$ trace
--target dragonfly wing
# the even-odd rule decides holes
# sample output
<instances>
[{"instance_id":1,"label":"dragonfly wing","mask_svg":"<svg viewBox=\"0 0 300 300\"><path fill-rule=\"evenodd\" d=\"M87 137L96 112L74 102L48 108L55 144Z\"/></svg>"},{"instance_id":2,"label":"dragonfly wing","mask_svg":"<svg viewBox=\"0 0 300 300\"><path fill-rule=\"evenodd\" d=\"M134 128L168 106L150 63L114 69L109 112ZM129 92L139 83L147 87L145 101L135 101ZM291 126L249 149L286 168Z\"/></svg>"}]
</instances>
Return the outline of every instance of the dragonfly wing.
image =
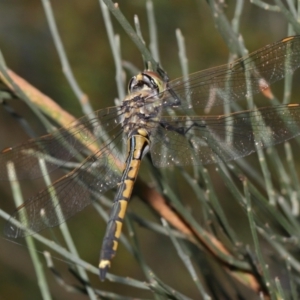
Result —
<instances>
[{"instance_id":1,"label":"dragonfly wing","mask_svg":"<svg viewBox=\"0 0 300 300\"><path fill-rule=\"evenodd\" d=\"M175 165L180 166L187 165L208 164L220 161L230 161L250 154L260 148L264 148L290 139L300 134L300 105L285 105L240 112L231 114L227 116L197 117L162 117L159 125L151 141L151 156L154 163L157 167L161 167Z\"/></svg>"},{"instance_id":2,"label":"dragonfly wing","mask_svg":"<svg viewBox=\"0 0 300 300\"><path fill-rule=\"evenodd\" d=\"M119 106L95 111L97 119L90 119L89 116L85 116L75 121L66 128L62 128L50 134L42 136L36 139L32 139L18 146L11 148L6 148L0 152L0 180L8 180L6 169L9 161L13 162L17 171L18 179L33 179L43 176L38 161L41 158L46 160L48 172L52 171L63 165L77 155L85 151L89 154L96 151L96 142L99 138L113 135L110 133L115 131L119 123L118 121L121 114Z\"/></svg>"},{"instance_id":3,"label":"dragonfly wing","mask_svg":"<svg viewBox=\"0 0 300 300\"><path fill-rule=\"evenodd\" d=\"M116 149L116 143L124 143L120 132L119 136L111 143L102 148L95 154L88 157L79 168L74 170L55 182L53 184L27 200L24 204L19 207L8 221L5 229L5 233L8 237L15 238L30 234L13 224L13 220L17 220L34 232L38 232L48 227L53 227L63 222L81 210L90 203L92 195L96 193L102 194L115 186L119 183L124 166L125 158ZM111 155L115 152L115 156Z\"/></svg>"},{"instance_id":4,"label":"dragonfly wing","mask_svg":"<svg viewBox=\"0 0 300 300\"><path fill-rule=\"evenodd\" d=\"M253 95L269 88L269 85L283 78L287 72L293 73L300 65L300 36L296 36L283 39L278 42L264 47L230 64L221 66L190 74L186 81L182 78L174 80L169 83L169 87L174 92L165 91L163 102L163 106L179 106L185 109L194 108L208 108L243 99L248 95L251 89ZM248 77L248 87L246 81L246 73Z\"/></svg>"}]
</instances>

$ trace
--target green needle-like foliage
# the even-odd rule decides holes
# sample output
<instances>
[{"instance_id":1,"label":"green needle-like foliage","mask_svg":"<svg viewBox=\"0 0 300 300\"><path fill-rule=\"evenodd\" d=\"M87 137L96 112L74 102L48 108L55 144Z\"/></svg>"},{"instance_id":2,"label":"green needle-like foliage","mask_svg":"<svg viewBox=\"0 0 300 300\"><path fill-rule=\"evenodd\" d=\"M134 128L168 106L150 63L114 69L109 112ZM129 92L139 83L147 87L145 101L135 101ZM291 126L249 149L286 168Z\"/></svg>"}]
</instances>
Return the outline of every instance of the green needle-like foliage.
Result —
<instances>
[{"instance_id":1,"label":"green needle-like foliage","mask_svg":"<svg viewBox=\"0 0 300 300\"><path fill-rule=\"evenodd\" d=\"M259 151L249 157L207 166L173 167L169 169L160 169L153 167L150 156L144 157L142 169L135 185L133 199L125 220L125 229L120 239L120 246L104 283L98 279L97 257L115 190L100 196L97 191L90 191L92 204L82 220L64 223L51 233L35 233L26 241L35 269L28 269L19 261L20 268L10 268L9 264L1 266L1 276L6 279L6 283L0 283L0 298L11 299L87 299L214 299L300 299L300 224L299 220L300 206L299 160L297 153L299 143L298 139ZM197 56L201 60L201 53L194 54L193 46L196 40L203 52L210 53L214 46L202 43L198 35L205 37L213 45L222 40L223 48L220 52L228 54L228 63L248 53L248 40L255 40L267 35L265 26L276 26L280 16L280 26L288 28L286 33L278 38L273 37L267 42L274 42L285 36L300 34L298 21L299 9L290 0L287 6L280 0L276 0L272 6L261 1L226 3L214 0L193 2L194 8L210 24L204 24L202 19L185 17L190 3L155 1L122 1L118 4L108 0L98 0L98 15L103 17L101 32L101 48L104 43L110 46L111 59L114 63L115 76L110 65L108 73L116 80L115 97L117 106L126 94L125 77L130 77L144 65L150 64L156 70L188 78L189 72L196 71L194 64ZM0 101L11 115L15 115L9 104L21 100L31 109L48 132L53 132L54 126L68 129L68 124L77 119L44 94L10 70L10 62L3 51L0 61ZM70 33L75 22L66 15L56 23L56 11L54 2L42 0L46 20L65 76L73 94L68 92L71 98L75 95L82 113L94 118L93 110L94 104L89 101L86 81L93 81L101 85L94 75L84 78L85 70L77 65L79 51L69 57L64 44L75 42L67 37ZM276 88L264 93L265 99L249 98L230 105L225 104L220 114L227 114L254 106L299 103L299 88L294 84L296 76L287 72L284 80ZM14 161L8 164L14 197L20 201L28 196L23 196L14 173ZM24 115L14 119L28 134L31 130ZM13 290L8 288L13 283L16 272L19 281L26 282ZM81 163L80 159L64 165L64 172ZM81 9L94 13L88 0L85 5L76 2ZM90 66L103 74L103 83L107 78L105 67ZM86 40L86 52L93 53L93 41ZM90 143L82 154L94 152L95 143ZM49 186L50 180L46 167L43 172L44 183ZM134 45L136 53L132 56L126 49L126 44ZM10 217L4 208L0 212L2 218L6 220ZM277 20L268 24L265 20L275 14ZM267 43L260 39L256 44L264 47ZM2 136L0 145L9 146ZM260 32L255 31L257 23L261 23ZM67 24L60 36L60 25ZM174 61L174 51L179 53L178 60ZM0 34L1 46L7 42ZM9 242L3 239L3 250ZM136 9L141 13L132 18ZM0 27L5 25L0 16ZM167 39L172 34L172 45ZM185 27L194 29L185 33ZM35 6L39 4L37 0L32 0ZM104 36L103 32L107 32L108 42ZM74 35L82 35L77 29ZM22 289L22 297L18 292L18 288ZM82 24L75 28L83 30ZM55 202L55 191L51 191ZM159 48L168 49L160 52ZM168 33L172 25L172 33Z\"/></svg>"}]
</instances>

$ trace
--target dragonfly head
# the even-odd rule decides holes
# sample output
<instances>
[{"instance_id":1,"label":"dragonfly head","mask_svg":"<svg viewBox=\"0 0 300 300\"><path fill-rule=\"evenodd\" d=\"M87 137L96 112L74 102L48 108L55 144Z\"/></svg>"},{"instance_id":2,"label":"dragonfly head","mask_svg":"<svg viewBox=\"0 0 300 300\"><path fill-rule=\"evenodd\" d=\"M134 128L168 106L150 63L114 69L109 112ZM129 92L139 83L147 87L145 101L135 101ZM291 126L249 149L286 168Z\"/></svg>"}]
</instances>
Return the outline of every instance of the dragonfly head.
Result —
<instances>
[{"instance_id":1,"label":"dragonfly head","mask_svg":"<svg viewBox=\"0 0 300 300\"><path fill-rule=\"evenodd\" d=\"M153 93L158 94L162 92L165 88L165 84L158 74L154 72L150 71L145 71L141 73L140 73L132 78L129 83L128 87L129 93L132 93L142 91L150 91Z\"/></svg>"}]
</instances>

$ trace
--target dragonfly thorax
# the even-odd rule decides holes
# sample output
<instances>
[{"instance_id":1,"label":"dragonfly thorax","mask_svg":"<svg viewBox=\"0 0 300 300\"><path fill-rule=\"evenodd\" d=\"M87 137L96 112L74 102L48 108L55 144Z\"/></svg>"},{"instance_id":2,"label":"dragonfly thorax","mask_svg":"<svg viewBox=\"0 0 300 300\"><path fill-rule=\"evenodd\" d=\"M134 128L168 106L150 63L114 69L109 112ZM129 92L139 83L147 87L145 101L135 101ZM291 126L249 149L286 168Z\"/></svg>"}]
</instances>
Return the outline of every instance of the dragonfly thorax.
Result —
<instances>
[{"instance_id":1,"label":"dragonfly thorax","mask_svg":"<svg viewBox=\"0 0 300 300\"><path fill-rule=\"evenodd\" d=\"M145 71L133 77L129 83L129 93L122 102L123 118L123 131L130 137L134 131L141 129L145 129L150 134L153 129L153 125L158 119L161 105L161 101L158 101L162 96L165 89L165 84L157 74L151 71Z\"/></svg>"},{"instance_id":2,"label":"dragonfly thorax","mask_svg":"<svg viewBox=\"0 0 300 300\"><path fill-rule=\"evenodd\" d=\"M133 132L140 129L144 129L148 131L149 135L150 135L154 125L159 119L160 107L157 102L154 101L149 103L145 101L149 94L144 91L139 93L139 95L134 95L133 98L123 102L122 108L123 112L123 130L126 135L131 136ZM157 99L157 96L155 96L150 98Z\"/></svg>"}]
</instances>

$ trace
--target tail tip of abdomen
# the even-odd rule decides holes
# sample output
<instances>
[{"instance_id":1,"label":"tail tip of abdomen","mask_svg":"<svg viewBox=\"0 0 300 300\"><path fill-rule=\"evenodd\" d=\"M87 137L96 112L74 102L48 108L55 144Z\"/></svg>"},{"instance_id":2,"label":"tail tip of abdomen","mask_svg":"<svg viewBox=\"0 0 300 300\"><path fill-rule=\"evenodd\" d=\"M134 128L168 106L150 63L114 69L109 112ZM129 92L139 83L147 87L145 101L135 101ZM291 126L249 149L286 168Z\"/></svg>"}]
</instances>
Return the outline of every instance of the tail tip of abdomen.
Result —
<instances>
[{"instance_id":1,"label":"tail tip of abdomen","mask_svg":"<svg viewBox=\"0 0 300 300\"><path fill-rule=\"evenodd\" d=\"M101 260L99 264L99 276L101 281L104 281L105 280L108 269L109 268L111 263L110 262L109 260Z\"/></svg>"}]
</instances>

